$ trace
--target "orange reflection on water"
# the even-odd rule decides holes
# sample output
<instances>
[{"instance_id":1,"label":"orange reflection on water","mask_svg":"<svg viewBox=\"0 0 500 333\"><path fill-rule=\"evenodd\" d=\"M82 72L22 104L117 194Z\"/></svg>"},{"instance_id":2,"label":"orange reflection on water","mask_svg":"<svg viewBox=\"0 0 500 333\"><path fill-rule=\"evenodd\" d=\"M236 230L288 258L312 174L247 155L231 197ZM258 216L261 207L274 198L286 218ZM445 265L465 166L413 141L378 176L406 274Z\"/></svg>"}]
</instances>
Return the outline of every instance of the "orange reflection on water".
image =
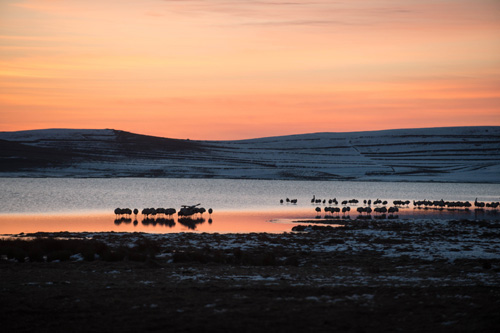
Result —
<instances>
[{"instance_id":1,"label":"orange reflection on water","mask_svg":"<svg viewBox=\"0 0 500 333\"><path fill-rule=\"evenodd\" d=\"M140 213L136 220L134 216L117 218L113 213L83 213L61 214L0 214L0 234L11 234L45 232L136 232L159 233L192 232L223 233L239 233L262 232L275 233L290 232L294 225L293 221L302 221L302 224L311 224L315 222L325 222L325 218L329 217L328 222L335 224L335 219L345 219L342 214L333 216L322 213L318 215L312 208L294 208L287 211L283 210L271 211L218 211L211 215L206 214L188 219L179 219L175 214L171 220L166 216L154 219L144 219ZM441 219L464 218L500 220L500 216L497 210L446 210L422 209L402 208L398 214L400 219ZM385 215L372 214L369 219L386 219ZM356 219L360 217L356 214L351 214L350 218Z\"/></svg>"},{"instance_id":2,"label":"orange reflection on water","mask_svg":"<svg viewBox=\"0 0 500 333\"><path fill-rule=\"evenodd\" d=\"M206 214L201 218L193 218L193 221L183 221L174 216L172 220L166 219L153 221L143 219L140 214L137 218L137 223L134 222L135 216L131 216L130 220L116 220L115 214L64 214L48 215L44 214L38 215L0 215L0 234L12 234L42 232L59 232L63 231L74 232L137 232L160 233L185 232L232 233L264 232L273 233L289 232L294 225L292 219L311 218L311 212L304 213L290 212L232 212L217 212L210 216Z\"/></svg>"}]
</instances>

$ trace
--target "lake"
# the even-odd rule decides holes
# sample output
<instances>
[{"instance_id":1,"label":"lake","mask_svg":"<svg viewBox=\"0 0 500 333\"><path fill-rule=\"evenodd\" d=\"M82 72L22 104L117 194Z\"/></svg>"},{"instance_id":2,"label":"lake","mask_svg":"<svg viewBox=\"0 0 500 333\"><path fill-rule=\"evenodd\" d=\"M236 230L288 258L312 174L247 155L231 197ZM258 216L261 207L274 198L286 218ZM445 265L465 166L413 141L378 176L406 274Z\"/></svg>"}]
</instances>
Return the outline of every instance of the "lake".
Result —
<instances>
[{"instance_id":1,"label":"lake","mask_svg":"<svg viewBox=\"0 0 500 333\"><path fill-rule=\"evenodd\" d=\"M210 232L282 232L291 230L292 220L303 219L313 219L317 216L311 201L313 195L321 199L335 198L339 201L352 199L365 200L386 199L390 204L394 200L424 200L473 201L477 199L484 202L500 201L500 184L422 183L389 182L287 181L212 179L122 178L0 178L0 234L43 231L113 231L176 232L187 231ZM178 209L183 205L199 204L207 209L213 207L214 213L209 216L206 212L199 220L179 222L176 215L173 220L144 221L140 213L135 224L133 215L128 219L116 220L113 210L118 207L125 208L170 207ZM456 212L420 211L410 207L400 213L401 217L426 216L430 218L456 215L465 218L485 218L475 212ZM280 204L280 199L297 199L297 204ZM486 211L486 218L497 218L495 212Z\"/></svg>"}]
</instances>

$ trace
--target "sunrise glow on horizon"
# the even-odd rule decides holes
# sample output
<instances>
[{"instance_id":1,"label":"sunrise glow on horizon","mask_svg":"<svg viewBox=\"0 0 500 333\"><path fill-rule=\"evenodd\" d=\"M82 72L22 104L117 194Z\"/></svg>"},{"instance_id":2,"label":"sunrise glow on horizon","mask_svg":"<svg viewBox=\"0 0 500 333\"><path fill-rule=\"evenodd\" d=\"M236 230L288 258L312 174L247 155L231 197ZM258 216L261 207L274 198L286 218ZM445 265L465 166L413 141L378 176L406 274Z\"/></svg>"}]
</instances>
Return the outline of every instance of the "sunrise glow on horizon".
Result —
<instances>
[{"instance_id":1,"label":"sunrise glow on horizon","mask_svg":"<svg viewBox=\"0 0 500 333\"><path fill-rule=\"evenodd\" d=\"M500 0L410 0L294 1L183 0L118 0L96 1L68 0L5 0L0 2L0 131L10 131L49 128L110 128L163 137L199 139L239 139L314 132L339 132L422 127L500 125Z\"/></svg>"}]
</instances>

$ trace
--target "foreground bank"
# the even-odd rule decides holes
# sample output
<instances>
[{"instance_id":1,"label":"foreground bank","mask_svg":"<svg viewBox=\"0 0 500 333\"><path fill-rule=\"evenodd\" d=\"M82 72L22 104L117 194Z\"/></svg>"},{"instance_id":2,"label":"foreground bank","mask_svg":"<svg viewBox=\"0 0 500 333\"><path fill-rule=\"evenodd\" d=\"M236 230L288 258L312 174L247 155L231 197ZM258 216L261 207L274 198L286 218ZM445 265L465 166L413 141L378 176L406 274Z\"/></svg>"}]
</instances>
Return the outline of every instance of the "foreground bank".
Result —
<instances>
[{"instance_id":1,"label":"foreground bank","mask_svg":"<svg viewBox=\"0 0 500 333\"><path fill-rule=\"evenodd\" d=\"M500 304L500 226L499 222L460 220L420 220L416 221L347 221L343 227L304 227L305 232L278 234L167 234L159 235L130 233L68 234L64 233L31 235L50 239L59 238L102 244L108 250L71 254L68 260L43 255L40 262L19 262L4 255L1 261L2 297L1 319L7 328L18 331L38 330L123 331L151 330L192 331L264 330L271 331L375 331L390 330L491 331L500 325L496 310Z\"/></svg>"}]
</instances>

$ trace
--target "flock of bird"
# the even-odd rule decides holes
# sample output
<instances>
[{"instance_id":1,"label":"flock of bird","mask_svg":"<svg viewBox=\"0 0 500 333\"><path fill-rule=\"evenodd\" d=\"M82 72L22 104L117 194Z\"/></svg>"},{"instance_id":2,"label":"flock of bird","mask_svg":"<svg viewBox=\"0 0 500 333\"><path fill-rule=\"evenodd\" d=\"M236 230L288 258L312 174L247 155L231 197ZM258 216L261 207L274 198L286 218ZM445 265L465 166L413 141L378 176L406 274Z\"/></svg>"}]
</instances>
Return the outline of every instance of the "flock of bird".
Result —
<instances>
[{"instance_id":1,"label":"flock of bird","mask_svg":"<svg viewBox=\"0 0 500 333\"><path fill-rule=\"evenodd\" d=\"M476 199L473 204L467 201L444 201L443 199L434 201L426 200L413 201L413 207L418 209L422 208L427 209L429 208L442 209L446 208L451 209L463 208L467 211L470 207L474 206L476 210L480 210L486 207L495 210L500 206L500 202L480 202ZM399 209L405 207L409 208L411 201L409 200L394 200L391 207L386 207L389 203L385 200L375 199L377 200L363 200L364 207L357 207L356 211L363 216L363 214L369 215L373 212L384 216L387 212L390 217L394 217L394 214L399 212ZM329 206L324 207L325 217L331 217L335 213L340 214L341 211L344 214L349 213L351 209L350 205L357 205L360 201L355 199L341 201L342 208ZM335 205L335 206L339 205L339 201L335 198L331 199L319 199L314 194L311 200L311 204ZM297 204L298 200L286 198L286 200L280 199L281 204L285 203ZM316 207L315 210L319 216L322 211L322 207ZM371 208L372 204L378 207Z\"/></svg>"},{"instance_id":2,"label":"flock of bird","mask_svg":"<svg viewBox=\"0 0 500 333\"><path fill-rule=\"evenodd\" d=\"M177 213L178 217L177 221L189 229L195 230L197 225L205 222L206 220L202 217L203 213L207 212L211 215L213 213L213 209L209 207L208 211L202 207L196 207L201 204L191 206L183 205L179 211L174 208L146 208L142 209L141 213L144 217L141 223L146 226L150 225L154 226L158 225L165 226L172 228L176 224L172 216ZM135 215L135 219L133 223L135 227L138 223L137 218L139 211L136 207L133 211L129 208L116 208L114 212L116 216L115 223L117 225L124 223L132 223L132 219L129 217L133 214ZM212 219L208 218L208 223L212 224Z\"/></svg>"},{"instance_id":3,"label":"flock of bird","mask_svg":"<svg viewBox=\"0 0 500 333\"><path fill-rule=\"evenodd\" d=\"M450 209L457 208L463 208L467 210L474 205L475 209L491 208L495 210L500 206L500 202L478 202L477 197L472 205L469 201L445 201L442 199L438 201L437 200L433 201L425 200L417 201L413 201L413 205L417 208L452 208Z\"/></svg>"},{"instance_id":4,"label":"flock of bird","mask_svg":"<svg viewBox=\"0 0 500 333\"><path fill-rule=\"evenodd\" d=\"M207 212L206 208L200 207L196 207L201 204L193 205L191 206L183 205L178 212L175 208L146 208L142 209L141 214L145 216L146 218L158 216L167 216L171 217L177 213L179 217L190 217L194 215L198 215L198 213L201 217L203 213ZM127 215L129 216L133 213L136 217L140 211L136 208L133 211L129 208L116 208L114 211L115 215L118 217L122 215ZM213 209L209 207L208 212L210 215L213 213Z\"/></svg>"},{"instance_id":5,"label":"flock of bird","mask_svg":"<svg viewBox=\"0 0 500 333\"><path fill-rule=\"evenodd\" d=\"M149 223L149 221L161 222L165 220L165 224L171 224L173 215L177 213L179 222L192 223L199 223L204 222L202 216L207 210L198 204L190 206L184 204L178 212L175 208L146 208L142 209L141 213L145 218L143 223ZM462 208L467 211L470 207L474 206L476 210L481 210L485 208L498 209L500 202L480 202L476 199L473 204L467 201L452 201L436 200L432 201L428 200L413 200L413 207L419 209L423 208L445 209L443 208L453 209ZM412 203L408 200L394 200L391 207L386 207L389 201L377 199L372 202L372 200L363 200L364 207L357 207L356 210L362 216L369 216L373 212L383 217L387 212L391 218L394 214L399 212L399 208L408 207ZM341 201L342 208L329 206L324 207L325 217L331 217L335 214L342 212L344 216L351 211L350 205L357 205L360 201L355 199ZM136 217L136 221L139 213L139 209L121 208L116 208L114 212L117 218L116 221L123 221L124 217L118 218L121 216L131 216L132 212ZM310 204L339 205L339 201L335 198L331 199L318 199L314 194ZM299 199L292 199L286 198L286 200L281 199L279 203L284 204L284 202L296 205ZM318 215L322 212L321 206L314 208ZM209 207L208 212L211 216L213 209ZM372 204L377 207L372 208ZM169 217L169 219L164 218Z\"/></svg>"}]
</instances>

